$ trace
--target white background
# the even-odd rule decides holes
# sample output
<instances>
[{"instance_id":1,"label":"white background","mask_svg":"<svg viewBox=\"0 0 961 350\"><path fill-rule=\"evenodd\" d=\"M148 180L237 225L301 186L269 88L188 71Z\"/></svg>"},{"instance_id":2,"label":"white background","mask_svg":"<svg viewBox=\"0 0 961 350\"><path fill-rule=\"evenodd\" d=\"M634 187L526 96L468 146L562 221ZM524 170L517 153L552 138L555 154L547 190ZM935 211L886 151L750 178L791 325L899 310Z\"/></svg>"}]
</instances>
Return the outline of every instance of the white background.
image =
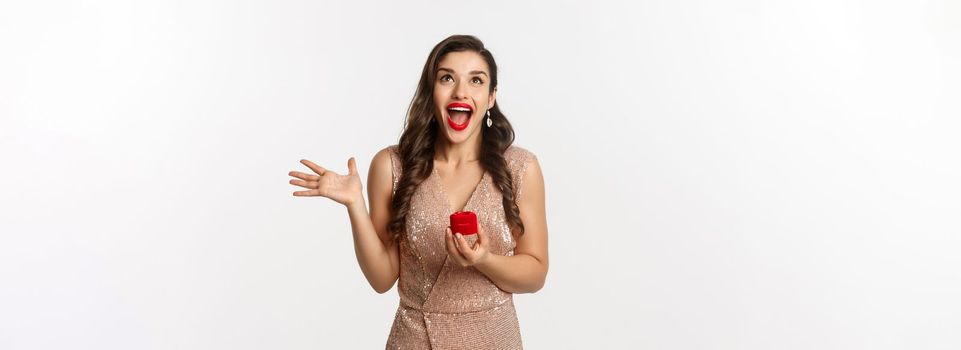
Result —
<instances>
[{"instance_id":1,"label":"white background","mask_svg":"<svg viewBox=\"0 0 961 350\"><path fill-rule=\"evenodd\" d=\"M474 33L488 44L502 68L498 101L519 134L516 143L537 154L546 178L551 267L546 286L539 293L515 296L524 340L529 349L961 349L961 137L961 3L954 1L639 1L601 4L594 2L417 2L205 1L3 1L0 11L0 349L382 349L398 302L396 288L380 296L369 287L355 261L346 209L325 198L293 198L288 170L307 170L297 162L304 157L343 173L349 156L356 156L364 180L372 154L398 140L408 104L430 48L449 34Z\"/></svg>"}]
</instances>

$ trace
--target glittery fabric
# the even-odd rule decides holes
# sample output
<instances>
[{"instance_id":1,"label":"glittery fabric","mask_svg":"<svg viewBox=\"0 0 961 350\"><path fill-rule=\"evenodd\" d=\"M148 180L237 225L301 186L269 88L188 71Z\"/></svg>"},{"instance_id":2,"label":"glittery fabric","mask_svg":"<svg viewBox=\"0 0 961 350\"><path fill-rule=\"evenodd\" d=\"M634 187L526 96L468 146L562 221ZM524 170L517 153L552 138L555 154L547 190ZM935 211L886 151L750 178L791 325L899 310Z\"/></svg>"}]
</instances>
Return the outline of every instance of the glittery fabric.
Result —
<instances>
[{"instance_id":1,"label":"glittery fabric","mask_svg":"<svg viewBox=\"0 0 961 350\"><path fill-rule=\"evenodd\" d=\"M472 267L465 268L448 258L444 237L450 214L456 211L451 208L436 167L427 179L419 185L412 197L406 223L406 234L399 239L400 273L398 284L400 303L387 342L387 349L521 349L522 345L518 322L511 293L501 290L483 274ZM478 223L491 238L490 251L495 254L511 256L516 245L505 218L501 194L486 171L463 209L477 213ZM520 187L524 170L535 155L528 150L512 145L504 153L516 189ZM395 192L401 172L401 164L396 145L391 145L390 150L393 172L393 187Z\"/></svg>"}]
</instances>

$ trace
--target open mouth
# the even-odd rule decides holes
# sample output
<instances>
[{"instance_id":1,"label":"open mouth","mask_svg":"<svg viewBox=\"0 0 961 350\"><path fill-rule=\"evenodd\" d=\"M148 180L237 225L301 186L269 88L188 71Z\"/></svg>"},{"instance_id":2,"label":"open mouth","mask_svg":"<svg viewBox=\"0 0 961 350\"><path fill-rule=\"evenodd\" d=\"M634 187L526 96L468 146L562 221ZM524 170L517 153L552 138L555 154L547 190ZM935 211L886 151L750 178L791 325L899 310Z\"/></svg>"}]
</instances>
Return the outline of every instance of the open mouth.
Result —
<instances>
[{"instance_id":1,"label":"open mouth","mask_svg":"<svg viewBox=\"0 0 961 350\"><path fill-rule=\"evenodd\" d=\"M456 103L450 103L447 107L447 121L451 128L456 131L460 131L466 129L473 114L473 107L466 103L454 102Z\"/></svg>"}]
</instances>

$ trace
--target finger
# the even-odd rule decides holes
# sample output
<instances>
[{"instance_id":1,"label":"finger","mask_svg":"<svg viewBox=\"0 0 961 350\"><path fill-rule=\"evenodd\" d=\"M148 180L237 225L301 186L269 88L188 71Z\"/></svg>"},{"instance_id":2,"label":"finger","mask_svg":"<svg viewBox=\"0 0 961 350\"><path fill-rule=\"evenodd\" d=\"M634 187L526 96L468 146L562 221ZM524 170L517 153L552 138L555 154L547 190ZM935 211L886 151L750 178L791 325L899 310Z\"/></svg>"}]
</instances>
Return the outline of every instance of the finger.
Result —
<instances>
[{"instance_id":1,"label":"finger","mask_svg":"<svg viewBox=\"0 0 961 350\"><path fill-rule=\"evenodd\" d=\"M458 246L460 246L462 254L469 265L473 265L473 262L476 261L479 254L479 251L475 249L477 244L476 240L473 246L469 243L464 235L458 235Z\"/></svg>"},{"instance_id":2,"label":"finger","mask_svg":"<svg viewBox=\"0 0 961 350\"><path fill-rule=\"evenodd\" d=\"M456 246L458 250L462 254L466 257L472 252L466 240L462 235L458 233L459 234L455 234Z\"/></svg>"},{"instance_id":3,"label":"finger","mask_svg":"<svg viewBox=\"0 0 961 350\"><path fill-rule=\"evenodd\" d=\"M356 166L356 162L354 157L351 157L348 161L348 170L350 175L354 175L358 174Z\"/></svg>"},{"instance_id":4,"label":"finger","mask_svg":"<svg viewBox=\"0 0 961 350\"><path fill-rule=\"evenodd\" d=\"M477 244L478 246L477 238L475 238L473 243L468 242L467 237L466 237L462 235L460 239L461 239L464 249L470 253L472 255L476 254L477 252Z\"/></svg>"},{"instance_id":5,"label":"finger","mask_svg":"<svg viewBox=\"0 0 961 350\"><path fill-rule=\"evenodd\" d=\"M303 180L312 181L316 181L320 179L320 176L316 175L308 174L296 171L292 171L288 173L290 174L288 175L299 178Z\"/></svg>"},{"instance_id":6,"label":"finger","mask_svg":"<svg viewBox=\"0 0 961 350\"><path fill-rule=\"evenodd\" d=\"M460 266L465 266L467 263L463 256L459 253L456 247L456 242L455 244L454 240L449 227L446 232L445 239L446 246L449 256L455 260Z\"/></svg>"},{"instance_id":7,"label":"finger","mask_svg":"<svg viewBox=\"0 0 961 350\"><path fill-rule=\"evenodd\" d=\"M454 245L453 237L450 229L449 226L446 230L445 235L445 245L448 252L453 255L453 254L457 253L456 248Z\"/></svg>"},{"instance_id":8,"label":"finger","mask_svg":"<svg viewBox=\"0 0 961 350\"><path fill-rule=\"evenodd\" d=\"M477 244L486 245L487 241L487 235L485 229L479 223L478 225L478 231L477 236L478 234L477 240L474 242Z\"/></svg>"},{"instance_id":9,"label":"finger","mask_svg":"<svg viewBox=\"0 0 961 350\"><path fill-rule=\"evenodd\" d=\"M326 169L308 160L302 158L301 162L312 170L319 175L324 175L327 171Z\"/></svg>"},{"instance_id":10,"label":"finger","mask_svg":"<svg viewBox=\"0 0 961 350\"><path fill-rule=\"evenodd\" d=\"M458 253L455 252L449 255L450 258L454 260L455 263L462 267L466 267L470 265L468 261L462 256Z\"/></svg>"},{"instance_id":11,"label":"finger","mask_svg":"<svg viewBox=\"0 0 961 350\"><path fill-rule=\"evenodd\" d=\"M316 189L319 187L319 183L313 181L309 182L301 180L294 179L290 180L290 184L299 186L310 189Z\"/></svg>"},{"instance_id":12,"label":"finger","mask_svg":"<svg viewBox=\"0 0 961 350\"><path fill-rule=\"evenodd\" d=\"M450 254L454 256L461 257L460 253L456 245L455 237L448 226L446 232L446 236L445 241L447 249Z\"/></svg>"},{"instance_id":13,"label":"finger","mask_svg":"<svg viewBox=\"0 0 961 350\"><path fill-rule=\"evenodd\" d=\"M299 191L293 192L293 195L296 196L316 196L318 195L318 191L316 190L306 190L304 191Z\"/></svg>"}]
</instances>

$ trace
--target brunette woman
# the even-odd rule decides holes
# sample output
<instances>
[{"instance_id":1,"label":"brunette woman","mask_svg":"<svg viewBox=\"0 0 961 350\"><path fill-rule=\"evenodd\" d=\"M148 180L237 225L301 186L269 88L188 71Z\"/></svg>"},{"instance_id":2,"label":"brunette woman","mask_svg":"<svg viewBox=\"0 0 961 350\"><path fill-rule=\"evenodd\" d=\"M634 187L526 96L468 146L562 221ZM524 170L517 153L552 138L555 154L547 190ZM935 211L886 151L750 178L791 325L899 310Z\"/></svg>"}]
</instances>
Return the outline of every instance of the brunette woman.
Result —
<instances>
[{"instance_id":1,"label":"brunette woman","mask_svg":"<svg viewBox=\"0 0 961 350\"><path fill-rule=\"evenodd\" d=\"M514 130L496 103L498 68L490 51L474 36L454 35L438 43L428 56L399 142L378 152L371 162L367 183L369 212L362 193L362 186L353 157L348 160L348 174L342 175L303 159L302 163L317 174L292 171L290 183L307 189L292 193L296 196L323 196L346 206L352 227L356 258L373 290L384 294L398 281L399 305L387 341L388 349L522 349L521 335L512 297L513 293L534 293L543 287L548 269L548 251L544 180L535 154L513 144ZM450 214L463 211L476 212L479 232L475 235L452 234L449 224Z\"/></svg>"}]
</instances>

